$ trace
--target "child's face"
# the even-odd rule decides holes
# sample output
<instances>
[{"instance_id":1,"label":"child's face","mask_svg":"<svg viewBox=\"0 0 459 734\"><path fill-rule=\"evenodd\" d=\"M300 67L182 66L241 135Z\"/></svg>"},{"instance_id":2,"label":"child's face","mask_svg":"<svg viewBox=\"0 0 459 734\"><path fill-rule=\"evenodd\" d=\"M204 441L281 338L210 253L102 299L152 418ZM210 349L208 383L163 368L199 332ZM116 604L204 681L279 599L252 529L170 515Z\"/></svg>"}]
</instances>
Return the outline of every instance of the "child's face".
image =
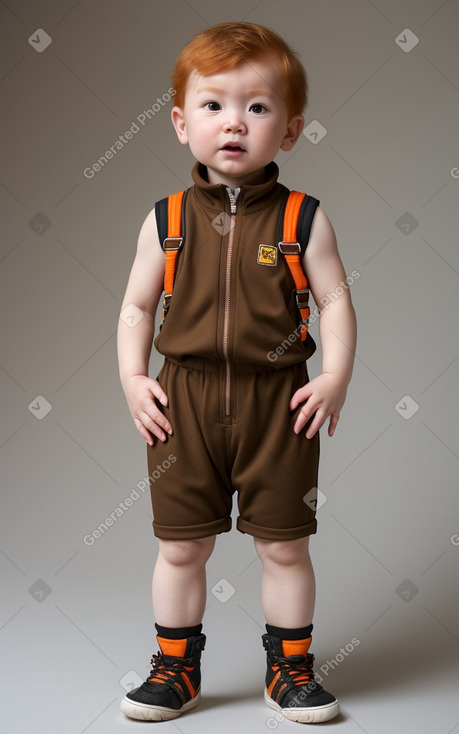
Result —
<instances>
[{"instance_id":1,"label":"child's face","mask_svg":"<svg viewBox=\"0 0 459 734\"><path fill-rule=\"evenodd\" d=\"M187 84L183 109L174 106L172 113L172 120L181 144L188 144L195 158L207 167L209 183L223 183L232 187L247 183L256 183L263 180L265 167L276 155L279 149L290 150L296 142L304 124L304 118L300 114L288 120L286 103L281 93L283 85L280 74L274 61L270 57L242 64L226 72L205 77L193 71Z\"/></svg>"}]
</instances>

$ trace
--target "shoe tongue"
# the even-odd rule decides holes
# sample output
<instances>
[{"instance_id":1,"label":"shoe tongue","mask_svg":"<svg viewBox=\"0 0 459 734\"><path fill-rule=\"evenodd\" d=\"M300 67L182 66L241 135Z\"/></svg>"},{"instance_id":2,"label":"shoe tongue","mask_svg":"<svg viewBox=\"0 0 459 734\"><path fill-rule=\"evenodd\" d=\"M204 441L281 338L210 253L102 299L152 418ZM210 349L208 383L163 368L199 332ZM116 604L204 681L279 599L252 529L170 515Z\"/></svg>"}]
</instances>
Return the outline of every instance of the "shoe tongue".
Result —
<instances>
[{"instance_id":1,"label":"shoe tongue","mask_svg":"<svg viewBox=\"0 0 459 734\"><path fill-rule=\"evenodd\" d=\"M282 642L283 655L286 657L295 656L306 656L309 650L311 642L311 637L308 638L295 640L287 640L283 639Z\"/></svg>"},{"instance_id":2,"label":"shoe tongue","mask_svg":"<svg viewBox=\"0 0 459 734\"><path fill-rule=\"evenodd\" d=\"M178 639L173 639L165 638L157 636L158 643L162 651L163 655L170 657L185 657L187 648L188 638Z\"/></svg>"},{"instance_id":3,"label":"shoe tongue","mask_svg":"<svg viewBox=\"0 0 459 734\"><path fill-rule=\"evenodd\" d=\"M292 655L288 656L289 663L293 665L300 665L304 663L306 659L307 658L303 655L297 654L299 655Z\"/></svg>"}]
</instances>

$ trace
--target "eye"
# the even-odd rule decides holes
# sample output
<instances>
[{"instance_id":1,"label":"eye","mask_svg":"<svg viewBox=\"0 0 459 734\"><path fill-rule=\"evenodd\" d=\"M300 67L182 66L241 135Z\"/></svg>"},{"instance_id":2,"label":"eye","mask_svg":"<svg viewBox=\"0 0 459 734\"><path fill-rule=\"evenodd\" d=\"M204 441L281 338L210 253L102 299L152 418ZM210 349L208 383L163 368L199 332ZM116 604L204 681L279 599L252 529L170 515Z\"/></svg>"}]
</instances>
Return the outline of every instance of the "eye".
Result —
<instances>
[{"instance_id":1,"label":"eye","mask_svg":"<svg viewBox=\"0 0 459 734\"><path fill-rule=\"evenodd\" d=\"M266 111L264 105L260 104L252 104L249 110L256 114L260 114Z\"/></svg>"},{"instance_id":2,"label":"eye","mask_svg":"<svg viewBox=\"0 0 459 734\"><path fill-rule=\"evenodd\" d=\"M211 101L205 104L205 108L209 110L210 111L217 111L221 109L219 102Z\"/></svg>"}]
</instances>

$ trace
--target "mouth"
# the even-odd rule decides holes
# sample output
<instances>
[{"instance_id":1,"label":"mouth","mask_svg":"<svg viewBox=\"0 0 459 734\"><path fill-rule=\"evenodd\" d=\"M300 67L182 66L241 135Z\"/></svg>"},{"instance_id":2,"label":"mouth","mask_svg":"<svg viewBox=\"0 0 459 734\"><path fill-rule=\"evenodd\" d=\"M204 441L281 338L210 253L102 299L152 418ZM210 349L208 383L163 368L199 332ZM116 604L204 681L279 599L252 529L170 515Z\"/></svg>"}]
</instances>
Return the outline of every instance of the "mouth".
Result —
<instances>
[{"instance_id":1,"label":"mouth","mask_svg":"<svg viewBox=\"0 0 459 734\"><path fill-rule=\"evenodd\" d=\"M222 150L228 151L232 151L245 152L245 150L242 146L235 142L231 142L226 144L226 145L222 147Z\"/></svg>"}]
</instances>

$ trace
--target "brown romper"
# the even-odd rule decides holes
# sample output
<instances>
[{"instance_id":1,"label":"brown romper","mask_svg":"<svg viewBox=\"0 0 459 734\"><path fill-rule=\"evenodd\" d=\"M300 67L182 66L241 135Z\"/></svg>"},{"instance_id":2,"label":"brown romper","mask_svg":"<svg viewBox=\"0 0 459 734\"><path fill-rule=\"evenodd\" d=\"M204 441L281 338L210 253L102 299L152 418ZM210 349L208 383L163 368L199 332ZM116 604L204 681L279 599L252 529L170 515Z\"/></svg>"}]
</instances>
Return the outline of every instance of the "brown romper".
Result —
<instances>
[{"instance_id":1,"label":"brown romper","mask_svg":"<svg viewBox=\"0 0 459 734\"><path fill-rule=\"evenodd\" d=\"M289 402L294 392L309 380L305 361L317 348L309 333L304 344L299 335L294 283L286 262L277 249L279 213L289 191L277 181L279 169L274 162L267 166L265 184L243 186L235 194L222 185L208 184L205 167L197 163L192 172L194 184L187 192L185 203L185 243L178 257L173 296L168 314L155 341L155 348L166 357L157 379L168 396L168 408L158 405L171 423L174 432L164 443L156 439L153 447L146 445L155 535L164 539L195 539L231 530L232 495L237 491L238 509L237 530L271 541L300 538L317 532L313 498L318 483L319 433L307 440L304 429L298 436L292 430L300 408L289 412Z\"/></svg>"}]
</instances>

